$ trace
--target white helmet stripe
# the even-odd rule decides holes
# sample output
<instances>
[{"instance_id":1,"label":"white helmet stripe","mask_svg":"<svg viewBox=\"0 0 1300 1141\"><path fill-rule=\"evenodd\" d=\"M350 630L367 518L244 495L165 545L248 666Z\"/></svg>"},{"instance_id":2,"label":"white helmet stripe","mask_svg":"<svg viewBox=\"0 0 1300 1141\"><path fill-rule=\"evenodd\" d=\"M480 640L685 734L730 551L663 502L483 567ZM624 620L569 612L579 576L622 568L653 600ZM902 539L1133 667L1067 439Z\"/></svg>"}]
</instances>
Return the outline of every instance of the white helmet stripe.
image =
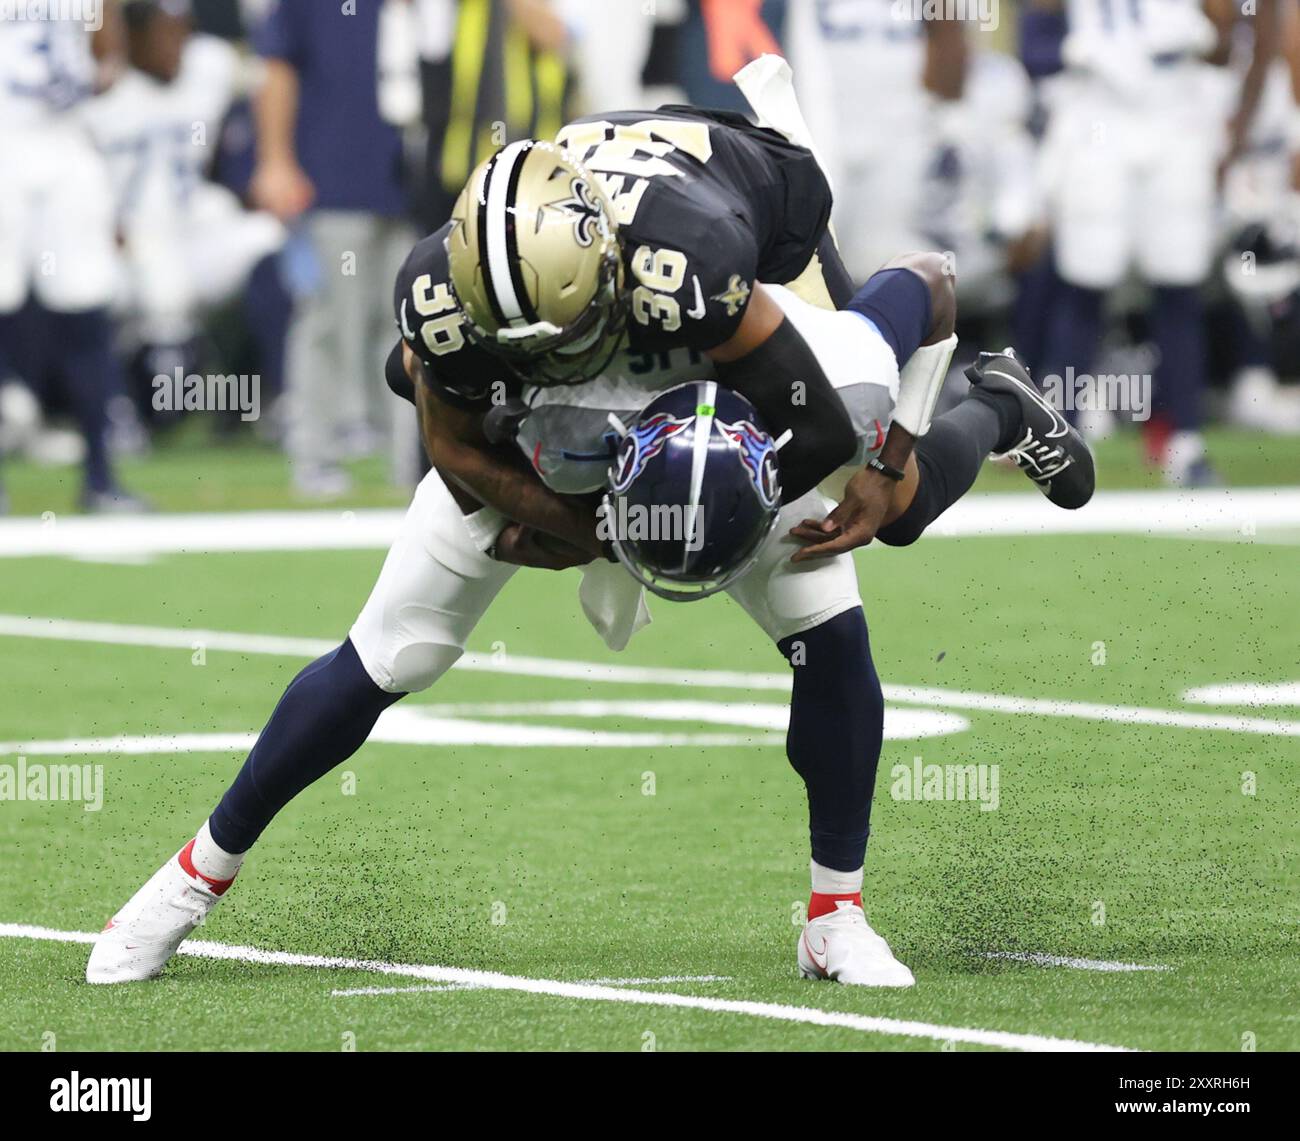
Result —
<instances>
[{"instance_id":1,"label":"white helmet stripe","mask_svg":"<svg viewBox=\"0 0 1300 1141\"><path fill-rule=\"evenodd\" d=\"M532 143L526 140L511 144L502 150L489 171L486 189L486 247L489 288L493 290L500 312L511 325L523 322L522 308L514 287L507 245L507 216L508 196L512 173L518 163L522 162Z\"/></svg>"},{"instance_id":2,"label":"white helmet stripe","mask_svg":"<svg viewBox=\"0 0 1300 1141\"><path fill-rule=\"evenodd\" d=\"M713 381L705 381L703 398L697 408L693 445L690 492L684 520L684 547L681 573L685 574L695 541L703 482L714 421L713 409L716 402L717 384Z\"/></svg>"}]
</instances>

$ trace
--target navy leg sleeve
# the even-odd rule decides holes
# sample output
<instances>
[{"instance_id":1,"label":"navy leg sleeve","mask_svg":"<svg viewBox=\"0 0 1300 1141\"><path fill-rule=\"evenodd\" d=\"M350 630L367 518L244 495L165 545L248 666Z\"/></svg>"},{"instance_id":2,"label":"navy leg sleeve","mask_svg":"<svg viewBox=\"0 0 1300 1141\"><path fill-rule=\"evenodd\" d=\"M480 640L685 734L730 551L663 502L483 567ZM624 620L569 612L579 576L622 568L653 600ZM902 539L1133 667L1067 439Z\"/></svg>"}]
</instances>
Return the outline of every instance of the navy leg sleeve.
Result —
<instances>
[{"instance_id":1,"label":"navy leg sleeve","mask_svg":"<svg viewBox=\"0 0 1300 1141\"><path fill-rule=\"evenodd\" d=\"M876 773L883 739L884 700L872 659L863 610L858 606L812 629L782 640L778 646L790 662L794 673L787 751L790 762L805 782L808 798L812 856L820 865L840 871L855 871L864 863Z\"/></svg>"},{"instance_id":2,"label":"navy leg sleeve","mask_svg":"<svg viewBox=\"0 0 1300 1141\"><path fill-rule=\"evenodd\" d=\"M111 323L106 310L97 309L74 313L48 313L47 321L60 375L71 407L86 443L85 478L87 487L93 491L106 491L114 486L107 445L109 399L123 390L120 365L113 349Z\"/></svg>"},{"instance_id":3,"label":"navy leg sleeve","mask_svg":"<svg viewBox=\"0 0 1300 1141\"><path fill-rule=\"evenodd\" d=\"M1152 335L1159 353L1159 363L1155 375L1154 405L1157 412L1167 416L1177 430L1199 430L1204 424L1203 403L1207 369L1207 351L1203 305L1199 287L1162 287L1155 288L1151 316Z\"/></svg>"},{"instance_id":4,"label":"navy leg sleeve","mask_svg":"<svg viewBox=\"0 0 1300 1141\"><path fill-rule=\"evenodd\" d=\"M231 854L248 850L279 810L307 786L353 755L365 741L382 711L405 695L382 691L368 676L350 640L305 668L288 687L234 781L211 816L208 826L216 843Z\"/></svg>"}]
</instances>

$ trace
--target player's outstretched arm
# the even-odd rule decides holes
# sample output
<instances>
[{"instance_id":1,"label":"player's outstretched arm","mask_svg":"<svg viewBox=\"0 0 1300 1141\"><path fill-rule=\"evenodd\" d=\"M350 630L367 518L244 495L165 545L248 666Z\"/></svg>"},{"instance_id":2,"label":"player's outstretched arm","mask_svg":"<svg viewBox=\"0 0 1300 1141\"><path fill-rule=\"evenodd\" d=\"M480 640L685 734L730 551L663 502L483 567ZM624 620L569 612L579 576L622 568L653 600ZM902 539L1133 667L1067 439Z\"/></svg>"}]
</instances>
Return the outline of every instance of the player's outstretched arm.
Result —
<instances>
[{"instance_id":1,"label":"player's outstretched arm","mask_svg":"<svg viewBox=\"0 0 1300 1141\"><path fill-rule=\"evenodd\" d=\"M910 306L895 303L897 290L909 290L928 305L928 317L912 326L924 330L918 348L904 361L893 421L878 457L849 480L841 503L823 520L806 520L791 533L807 545L793 556L793 562L836 555L871 542L879 528L896 519L912 502L919 476L912 452L917 438L925 433L951 352L956 316L955 278L946 257L938 253L914 253L892 260L857 294L852 305L879 325L900 325L889 332L897 341L909 335L901 329ZM878 282L877 298L873 304L872 284ZM924 286L924 295L917 288L914 277ZM900 280L897 270L912 276Z\"/></svg>"},{"instance_id":2,"label":"player's outstretched arm","mask_svg":"<svg viewBox=\"0 0 1300 1141\"><path fill-rule=\"evenodd\" d=\"M502 553L513 553L512 561L554 569L574 564L575 552L586 553L586 561L604 555L596 532L596 514L581 502L560 496L546 488L531 470L514 461L515 456L493 447L482 433L482 415L454 407L442 401L423 379L419 360L406 347L403 358L415 389L421 435L431 463L444 475L479 501L527 528L556 537L566 545L551 552L562 551L568 556L523 563L530 551L544 552L546 542L526 532L522 536L527 542L519 543L520 532L510 530Z\"/></svg>"}]
</instances>

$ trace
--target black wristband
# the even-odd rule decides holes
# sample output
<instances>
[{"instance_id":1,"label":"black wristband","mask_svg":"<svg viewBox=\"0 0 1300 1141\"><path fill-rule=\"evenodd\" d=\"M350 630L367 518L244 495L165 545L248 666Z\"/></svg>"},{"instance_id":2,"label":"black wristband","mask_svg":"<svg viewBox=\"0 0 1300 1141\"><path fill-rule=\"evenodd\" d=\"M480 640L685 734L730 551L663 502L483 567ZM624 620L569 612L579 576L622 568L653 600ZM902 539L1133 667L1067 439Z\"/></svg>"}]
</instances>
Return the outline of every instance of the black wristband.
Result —
<instances>
[{"instance_id":1,"label":"black wristband","mask_svg":"<svg viewBox=\"0 0 1300 1141\"><path fill-rule=\"evenodd\" d=\"M901 482L905 477L905 472L882 462L879 458L873 456L867 460L866 466L884 475L895 482Z\"/></svg>"}]
</instances>

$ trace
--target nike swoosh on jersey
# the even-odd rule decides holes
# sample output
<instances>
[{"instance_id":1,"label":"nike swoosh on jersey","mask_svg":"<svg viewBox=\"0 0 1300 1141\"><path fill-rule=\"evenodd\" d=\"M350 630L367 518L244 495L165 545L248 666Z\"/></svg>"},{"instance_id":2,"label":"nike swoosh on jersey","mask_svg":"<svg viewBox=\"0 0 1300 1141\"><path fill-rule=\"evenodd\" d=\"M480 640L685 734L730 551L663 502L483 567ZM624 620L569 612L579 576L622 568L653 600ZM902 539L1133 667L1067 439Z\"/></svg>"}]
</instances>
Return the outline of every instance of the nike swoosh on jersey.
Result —
<instances>
[{"instance_id":1,"label":"nike swoosh on jersey","mask_svg":"<svg viewBox=\"0 0 1300 1141\"><path fill-rule=\"evenodd\" d=\"M706 312L705 303L700 283L697 275L692 275L695 298L695 305L692 309L687 311L687 316L692 319L700 319L704 317Z\"/></svg>"}]
</instances>

